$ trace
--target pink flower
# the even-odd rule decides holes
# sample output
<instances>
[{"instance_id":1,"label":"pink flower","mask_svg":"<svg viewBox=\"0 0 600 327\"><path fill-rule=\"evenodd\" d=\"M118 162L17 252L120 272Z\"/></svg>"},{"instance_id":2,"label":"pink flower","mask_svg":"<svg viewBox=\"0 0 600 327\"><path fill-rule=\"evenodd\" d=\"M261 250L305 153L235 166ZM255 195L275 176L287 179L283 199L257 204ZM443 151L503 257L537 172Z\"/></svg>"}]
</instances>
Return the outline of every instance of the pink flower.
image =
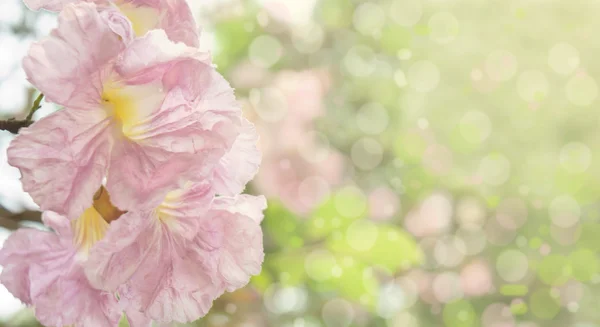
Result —
<instances>
[{"instance_id":1,"label":"pink flower","mask_svg":"<svg viewBox=\"0 0 600 327\"><path fill-rule=\"evenodd\" d=\"M214 203L206 218L203 218L191 249L194 253L193 257L204 261L209 266L213 282L228 291L233 291L246 285L249 281L250 276L259 274L264 257L263 248L262 232L259 225L263 218L263 211L266 207L265 197L258 197L247 195L241 195L236 197L218 197Z\"/></svg>"},{"instance_id":2,"label":"pink flower","mask_svg":"<svg viewBox=\"0 0 600 327\"><path fill-rule=\"evenodd\" d=\"M162 323L193 321L206 314L212 305L213 300L227 290L233 290L247 284L250 275L259 273L263 257L262 236L259 224L266 204L263 197L239 196L234 198L218 197L214 200L214 192L208 183L189 184L182 189L169 193L161 204L143 211L127 213L111 224L105 238L92 249L86 267L86 274L94 286L110 291L118 291L122 299L147 316Z\"/></svg>"},{"instance_id":3,"label":"pink flower","mask_svg":"<svg viewBox=\"0 0 600 327\"><path fill-rule=\"evenodd\" d=\"M90 208L78 219L72 225L67 218L50 212L44 213L43 218L45 224L53 228L57 232L49 232L33 229L20 229L11 235L0 251L0 263L4 268L0 277L0 281L18 298L25 303L34 307L37 319L44 325L55 326L73 325L78 327L91 326L117 327L124 308L131 326L149 326L151 321L130 308L126 308L118 302L114 295L91 286L83 271L82 265L85 261L88 247L101 238L108 225L94 209Z\"/></svg>"},{"instance_id":4,"label":"pink flower","mask_svg":"<svg viewBox=\"0 0 600 327\"><path fill-rule=\"evenodd\" d=\"M259 136L253 124L244 119L242 122L242 129L240 134L235 141L230 151L221 158L215 170L214 175L213 186L219 194L224 195L233 196L242 192L249 181L257 174L261 160L261 153L258 148Z\"/></svg>"},{"instance_id":5,"label":"pink flower","mask_svg":"<svg viewBox=\"0 0 600 327\"><path fill-rule=\"evenodd\" d=\"M255 185L260 192L270 197L277 197L290 209L301 214L308 213L321 203L329 194L329 190L339 184L343 176L344 159L341 154L322 142L313 125L314 120L324 114L323 99L327 93L330 85L330 77L327 71L311 70L307 71L281 71L273 78L272 88L286 100L283 102L286 113L276 124L256 118L257 129L260 135L260 148L264 154L264 163L255 180ZM254 110L260 115L261 110Z\"/></svg>"},{"instance_id":6,"label":"pink flower","mask_svg":"<svg viewBox=\"0 0 600 327\"><path fill-rule=\"evenodd\" d=\"M86 2L96 4L98 9L102 12L107 11L118 11L128 19L136 36L140 37L145 35L149 31L155 29L163 29L171 40L175 42L182 42L192 47L197 47L199 44L199 39L198 28L193 18L190 8L185 0L24 0L26 5L33 10L45 9L51 11L60 11L68 5Z\"/></svg>"},{"instance_id":7,"label":"pink flower","mask_svg":"<svg viewBox=\"0 0 600 327\"><path fill-rule=\"evenodd\" d=\"M53 211L72 219L79 217L91 205L93 195L106 177L106 185L114 205L123 210L138 210L142 203L154 203L163 199L167 192L183 181L211 176L215 167L239 135L241 114L232 89L208 61L208 55L183 44L170 41L162 30L154 30L126 44L127 26L123 25L118 13L111 19L97 11L95 4L66 5L59 17L59 26L49 37L33 45L23 64L29 79L49 100L65 107L20 132L8 149L9 164L20 169L24 188L44 211Z\"/></svg>"}]
</instances>

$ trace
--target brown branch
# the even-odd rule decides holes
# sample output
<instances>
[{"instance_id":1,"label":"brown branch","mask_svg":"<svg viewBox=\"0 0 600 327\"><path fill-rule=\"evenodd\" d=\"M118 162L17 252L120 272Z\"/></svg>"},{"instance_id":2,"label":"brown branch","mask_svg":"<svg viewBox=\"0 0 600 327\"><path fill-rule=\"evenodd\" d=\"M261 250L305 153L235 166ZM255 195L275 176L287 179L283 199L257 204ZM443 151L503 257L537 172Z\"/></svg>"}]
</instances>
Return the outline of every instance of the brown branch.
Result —
<instances>
[{"instance_id":1,"label":"brown branch","mask_svg":"<svg viewBox=\"0 0 600 327\"><path fill-rule=\"evenodd\" d=\"M0 120L0 130L5 130L10 132L14 134L17 134L21 128L28 127L33 123L32 119L34 114L41 106L41 102L44 96L45 95L41 94L35 99L27 116L24 120L9 119L7 120Z\"/></svg>"},{"instance_id":2,"label":"brown branch","mask_svg":"<svg viewBox=\"0 0 600 327\"><path fill-rule=\"evenodd\" d=\"M19 213L13 213L0 206L0 226L10 230L15 230L21 227L21 223L26 221L30 222L34 222L41 223L41 213L37 211L26 211Z\"/></svg>"},{"instance_id":3,"label":"brown branch","mask_svg":"<svg viewBox=\"0 0 600 327\"><path fill-rule=\"evenodd\" d=\"M19 130L22 128L30 126L33 122L32 121L22 120L17 120L11 119L9 120L0 120L0 130L4 130L14 134L18 134Z\"/></svg>"}]
</instances>

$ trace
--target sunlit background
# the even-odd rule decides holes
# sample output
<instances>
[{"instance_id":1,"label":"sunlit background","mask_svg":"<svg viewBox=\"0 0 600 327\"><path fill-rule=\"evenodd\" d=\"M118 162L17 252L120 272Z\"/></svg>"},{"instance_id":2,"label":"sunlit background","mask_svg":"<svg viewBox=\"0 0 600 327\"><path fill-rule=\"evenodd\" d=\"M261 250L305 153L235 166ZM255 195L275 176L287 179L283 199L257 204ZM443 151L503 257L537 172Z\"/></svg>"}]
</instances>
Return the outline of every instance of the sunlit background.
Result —
<instances>
[{"instance_id":1,"label":"sunlit background","mask_svg":"<svg viewBox=\"0 0 600 327\"><path fill-rule=\"evenodd\" d=\"M212 52L219 69L236 89L241 106L260 131L264 159L260 172L246 192L268 195L269 205L263 225L266 257L262 272L245 288L220 298L206 317L189 326L282 327L600 327L600 164L600 116L597 80L600 76L600 2L589 0L320 0L189 0L202 30L202 47ZM54 14L28 12L18 0L2 0L0 7L0 118L25 117L34 95L19 64L32 41L46 35L55 24ZM20 187L19 172L6 164L6 148L13 136L0 131L0 216L35 215L36 206ZM37 326L30 312L0 286L0 326ZM34 117L39 118L57 109L47 103ZM0 241L11 233L0 227Z\"/></svg>"}]
</instances>

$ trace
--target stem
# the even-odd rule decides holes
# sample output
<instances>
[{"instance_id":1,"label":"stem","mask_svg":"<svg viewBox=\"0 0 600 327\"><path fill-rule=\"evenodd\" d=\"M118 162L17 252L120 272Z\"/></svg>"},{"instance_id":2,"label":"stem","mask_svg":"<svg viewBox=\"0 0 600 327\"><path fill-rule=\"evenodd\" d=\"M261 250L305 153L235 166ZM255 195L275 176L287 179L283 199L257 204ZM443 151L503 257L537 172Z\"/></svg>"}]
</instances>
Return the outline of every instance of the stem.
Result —
<instances>
[{"instance_id":1,"label":"stem","mask_svg":"<svg viewBox=\"0 0 600 327\"><path fill-rule=\"evenodd\" d=\"M30 126L33 122L32 121L20 120L8 119L10 120L0 120L0 130L5 130L11 133L16 134L18 133L20 129L26 127Z\"/></svg>"},{"instance_id":2,"label":"stem","mask_svg":"<svg viewBox=\"0 0 600 327\"><path fill-rule=\"evenodd\" d=\"M33 104L28 115L25 120L27 121L31 121L34 113L39 109L41 108L41 105L40 104L44 96L44 94L42 93L40 93L33 103Z\"/></svg>"},{"instance_id":3,"label":"stem","mask_svg":"<svg viewBox=\"0 0 600 327\"><path fill-rule=\"evenodd\" d=\"M12 230L16 229L20 227L21 223L26 221L33 222L41 223L41 213L36 211L25 211L21 213L16 214L11 212L0 206L0 227L3 227L7 229Z\"/></svg>"},{"instance_id":4,"label":"stem","mask_svg":"<svg viewBox=\"0 0 600 327\"><path fill-rule=\"evenodd\" d=\"M34 113L42 106L40 104L44 96L43 94L40 94L35 100L27 116L24 120L18 120L12 119L4 120L0 120L0 130L5 130L14 134L17 134L21 128L27 127L33 124L32 118Z\"/></svg>"}]
</instances>

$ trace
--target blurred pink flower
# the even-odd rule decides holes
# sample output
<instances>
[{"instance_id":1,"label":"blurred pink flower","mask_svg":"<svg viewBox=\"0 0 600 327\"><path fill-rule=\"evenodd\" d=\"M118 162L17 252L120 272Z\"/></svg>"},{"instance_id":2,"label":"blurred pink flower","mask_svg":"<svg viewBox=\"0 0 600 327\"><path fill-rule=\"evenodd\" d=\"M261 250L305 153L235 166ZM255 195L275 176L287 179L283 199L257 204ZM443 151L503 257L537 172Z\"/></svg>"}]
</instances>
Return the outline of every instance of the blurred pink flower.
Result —
<instances>
[{"instance_id":1,"label":"blurred pink flower","mask_svg":"<svg viewBox=\"0 0 600 327\"><path fill-rule=\"evenodd\" d=\"M482 296L490 293L493 289L492 272L489 266L486 262L477 260L470 263L463 267L460 273L461 284L464 294L468 296Z\"/></svg>"},{"instance_id":2,"label":"blurred pink flower","mask_svg":"<svg viewBox=\"0 0 600 327\"><path fill-rule=\"evenodd\" d=\"M407 215L404 222L406 228L414 235L419 237L434 236L442 234L448 231L452 223L453 205L450 198L445 193L433 193L424 200L421 203L418 207L411 210Z\"/></svg>"},{"instance_id":3,"label":"blurred pink flower","mask_svg":"<svg viewBox=\"0 0 600 327\"><path fill-rule=\"evenodd\" d=\"M258 117L254 118L260 137L260 148L263 153L263 166L255 180L255 184L259 191L269 197L277 197L283 201L286 206L299 213L305 213L311 210L329 194L329 189L341 181L344 163L343 156L329 147L313 129L314 120L324 114L323 100L330 85L330 78L327 71L312 70L299 72L291 71L280 72L274 77L272 87L283 95L287 114L278 122L265 122Z\"/></svg>"},{"instance_id":4,"label":"blurred pink flower","mask_svg":"<svg viewBox=\"0 0 600 327\"><path fill-rule=\"evenodd\" d=\"M392 218L400 209L400 201L398 195L391 189L387 187L383 186L371 191L368 197L369 206L369 215L372 219L379 220L388 220Z\"/></svg>"}]
</instances>

